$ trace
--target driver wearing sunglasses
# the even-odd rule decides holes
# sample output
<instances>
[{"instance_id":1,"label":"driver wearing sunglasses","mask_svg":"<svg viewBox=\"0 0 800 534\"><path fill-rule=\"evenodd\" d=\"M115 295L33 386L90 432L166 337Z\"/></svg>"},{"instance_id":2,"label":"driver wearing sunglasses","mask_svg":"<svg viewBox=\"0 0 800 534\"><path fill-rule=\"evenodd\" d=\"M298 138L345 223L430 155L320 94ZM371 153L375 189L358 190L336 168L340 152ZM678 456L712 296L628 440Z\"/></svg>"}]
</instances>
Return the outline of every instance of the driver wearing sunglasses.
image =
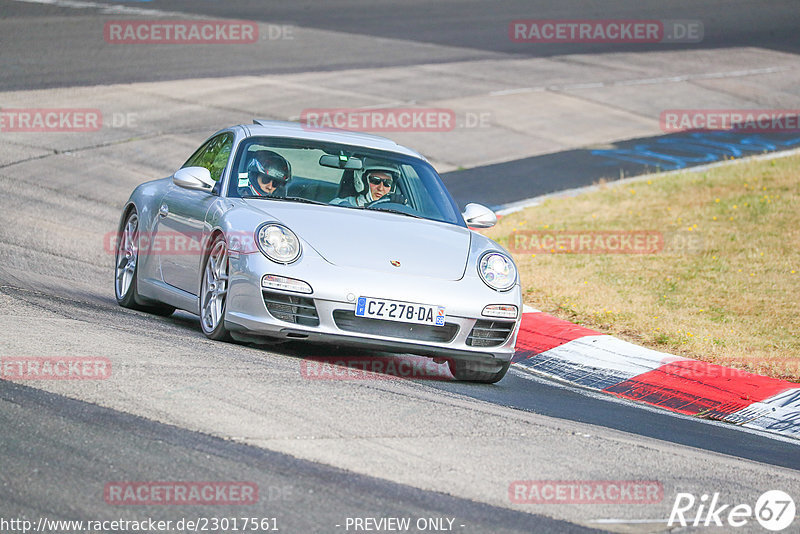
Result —
<instances>
[{"instance_id":1,"label":"driver wearing sunglasses","mask_svg":"<svg viewBox=\"0 0 800 534\"><path fill-rule=\"evenodd\" d=\"M372 171L367 174L367 181L369 188L370 201L376 201L380 199L390 192L393 186L394 180L393 176L389 173L384 171Z\"/></svg>"},{"instance_id":2,"label":"driver wearing sunglasses","mask_svg":"<svg viewBox=\"0 0 800 534\"><path fill-rule=\"evenodd\" d=\"M361 193L355 196L343 198L338 198L331 201L332 204L349 206L354 207L362 207L378 201L382 199L387 201L391 199L390 193L397 188L395 187L397 175L397 171L388 167L372 167L365 169L362 175L362 181Z\"/></svg>"},{"instance_id":3,"label":"driver wearing sunglasses","mask_svg":"<svg viewBox=\"0 0 800 534\"><path fill-rule=\"evenodd\" d=\"M253 154L247 165L248 179L248 186L239 192L244 196L269 197L283 196L285 187L291 178L291 167L288 161L280 155L270 150L259 150Z\"/></svg>"}]
</instances>

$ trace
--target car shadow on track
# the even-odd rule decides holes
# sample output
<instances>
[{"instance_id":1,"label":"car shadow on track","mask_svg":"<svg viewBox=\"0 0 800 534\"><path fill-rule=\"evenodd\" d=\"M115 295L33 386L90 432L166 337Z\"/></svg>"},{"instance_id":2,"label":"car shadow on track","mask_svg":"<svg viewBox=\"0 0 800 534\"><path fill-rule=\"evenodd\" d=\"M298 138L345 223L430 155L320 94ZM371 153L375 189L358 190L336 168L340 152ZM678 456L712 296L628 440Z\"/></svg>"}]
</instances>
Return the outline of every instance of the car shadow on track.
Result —
<instances>
[{"instance_id":1,"label":"car shadow on track","mask_svg":"<svg viewBox=\"0 0 800 534\"><path fill-rule=\"evenodd\" d=\"M232 344L264 352L273 352L299 360L299 371L302 377L309 380L420 380L444 382L455 381L445 360L410 354L393 353L303 341L264 340L257 342L231 342ZM203 336L197 317L187 312L178 311L166 320L184 332Z\"/></svg>"}]
</instances>

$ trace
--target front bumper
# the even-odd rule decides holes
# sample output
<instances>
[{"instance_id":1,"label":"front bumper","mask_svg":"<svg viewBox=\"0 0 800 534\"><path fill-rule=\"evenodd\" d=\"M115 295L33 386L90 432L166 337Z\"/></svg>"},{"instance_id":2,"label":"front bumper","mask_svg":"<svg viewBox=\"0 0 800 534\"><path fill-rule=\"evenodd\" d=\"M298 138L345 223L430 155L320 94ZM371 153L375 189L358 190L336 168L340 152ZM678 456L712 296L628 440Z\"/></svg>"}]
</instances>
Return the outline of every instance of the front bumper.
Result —
<instances>
[{"instance_id":1,"label":"front bumper","mask_svg":"<svg viewBox=\"0 0 800 534\"><path fill-rule=\"evenodd\" d=\"M476 273L467 272L461 280L445 281L424 277L337 267L316 256L304 258L291 265L277 265L260 254L233 254L230 261L229 288L225 321L228 329L250 335L289 340L293 339L394 352L404 352L434 357L480 360L509 361L513 356L522 305L519 285L506 292L497 292L486 286ZM353 314L358 296L440 305L446 308L446 323L444 327L436 327L357 318ZM261 279L266 273L302 280L311 285L313 293L309 295L271 289L261 289ZM519 311L516 320L481 317L483 307L490 304L514 304ZM288 300L296 304L280 306L273 303ZM265 299L272 302L269 312Z\"/></svg>"}]
</instances>

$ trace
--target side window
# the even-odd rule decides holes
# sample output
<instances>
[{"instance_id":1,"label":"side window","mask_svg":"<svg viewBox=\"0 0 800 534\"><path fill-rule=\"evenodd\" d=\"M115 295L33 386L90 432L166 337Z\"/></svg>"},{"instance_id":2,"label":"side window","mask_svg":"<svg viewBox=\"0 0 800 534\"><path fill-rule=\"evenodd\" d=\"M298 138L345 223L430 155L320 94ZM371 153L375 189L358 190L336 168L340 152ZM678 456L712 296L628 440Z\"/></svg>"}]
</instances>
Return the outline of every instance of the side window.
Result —
<instances>
[{"instance_id":1,"label":"side window","mask_svg":"<svg viewBox=\"0 0 800 534\"><path fill-rule=\"evenodd\" d=\"M182 167L189 167L194 166L203 167L209 170L213 180L219 181L225 169L232 149L233 136L230 132L216 137L210 140L193 154Z\"/></svg>"}]
</instances>

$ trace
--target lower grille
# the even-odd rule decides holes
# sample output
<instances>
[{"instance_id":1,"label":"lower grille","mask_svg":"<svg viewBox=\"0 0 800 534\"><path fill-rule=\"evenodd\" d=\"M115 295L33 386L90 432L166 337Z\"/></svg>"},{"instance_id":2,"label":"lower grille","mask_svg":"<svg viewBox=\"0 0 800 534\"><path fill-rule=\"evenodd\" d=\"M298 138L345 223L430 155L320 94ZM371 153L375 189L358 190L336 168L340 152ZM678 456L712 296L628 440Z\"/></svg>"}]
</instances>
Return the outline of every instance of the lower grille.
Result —
<instances>
[{"instance_id":1,"label":"lower grille","mask_svg":"<svg viewBox=\"0 0 800 534\"><path fill-rule=\"evenodd\" d=\"M343 330L367 334L421 341L441 342L445 343L451 341L457 333L459 328L457 324L447 323L441 327L426 325L382 320L355 316L354 311L336 310L332 314L337 327Z\"/></svg>"},{"instance_id":2,"label":"lower grille","mask_svg":"<svg viewBox=\"0 0 800 534\"><path fill-rule=\"evenodd\" d=\"M487 347L500 345L507 340L514 328L515 322L477 320L471 332L466 341L467 345L477 347Z\"/></svg>"},{"instance_id":3,"label":"lower grille","mask_svg":"<svg viewBox=\"0 0 800 534\"><path fill-rule=\"evenodd\" d=\"M320 323L316 308L313 299L309 298L264 291L263 292L263 298L268 311L276 319L290 323L306 326L318 326Z\"/></svg>"}]
</instances>

